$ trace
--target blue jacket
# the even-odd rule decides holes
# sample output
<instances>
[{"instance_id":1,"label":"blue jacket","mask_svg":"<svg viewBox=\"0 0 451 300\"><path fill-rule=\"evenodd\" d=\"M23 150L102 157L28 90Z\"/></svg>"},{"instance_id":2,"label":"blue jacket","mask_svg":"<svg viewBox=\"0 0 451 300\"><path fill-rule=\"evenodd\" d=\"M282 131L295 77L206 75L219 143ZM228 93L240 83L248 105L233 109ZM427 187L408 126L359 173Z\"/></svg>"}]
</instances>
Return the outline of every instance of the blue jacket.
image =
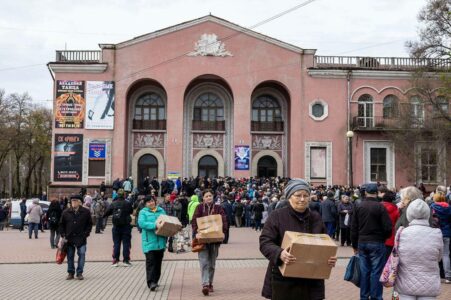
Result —
<instances>
[{"instance_id":1,"label":"blue jacket","mask_svg":"<svg viewBox=\"0 0 451 300\"><path fill-rule=\"evenodd\" d=\"M434 218L438 218L443 237L446 238L450 238L451 236L451 207L448 203L444 202L436 202L431 205L432 213Z\"/></svg>"},{"instance_id":2,"label":"blue jacket","mask_svg":"<svg viewBox=\"0 0 451 300\"><path fill-rule=\"evenodd\" d=\"M166 249L167 237L161 236L155 234L156 225L156 221L160 215L166 215L166 212L161 207L157 206L157 210L153 213L148 207L144 207L139 213L138 222L139 226L142 230L141 236L142 238L142 249L145 254L150 251Z\"/></svg>"}]
</instances>

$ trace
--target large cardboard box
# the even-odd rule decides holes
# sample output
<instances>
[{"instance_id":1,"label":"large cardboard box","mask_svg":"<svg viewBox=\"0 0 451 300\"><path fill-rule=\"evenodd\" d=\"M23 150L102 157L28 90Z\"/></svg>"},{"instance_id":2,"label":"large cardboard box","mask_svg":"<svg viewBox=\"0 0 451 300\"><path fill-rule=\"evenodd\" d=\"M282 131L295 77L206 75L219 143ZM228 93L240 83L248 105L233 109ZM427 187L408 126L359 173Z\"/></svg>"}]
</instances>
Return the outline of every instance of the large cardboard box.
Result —
<instances>
[{"instance_id":1,"label":"large cardboard box","mask_svg":"<svg viewBox=\"0 0 451 300\"><path fill-rule=\"evenodd\" d=\"M177 217L165 215L160 215L157 220L156 222L157 226L157 230L155 232L156 234L161 236L172 237L182 229L182 225Z\"/></svg>"},{"instance_id":2,"label":"large cardboard box","mask_svg":"<svg viewBox=\"0 0 451 300\"><path fill-rule=\"evenodd\" d=\"M284 264L279 267L283 276L287 277L291 277L315 279L328 279L330 276L331 268L328 264L328 259L333 256L336 256L337 250L338 248L333 240L326 234L312 234L286 231L281 246L284 249L290 248L288 252L296 257L296 262L288 265Z\"/></svg>"},{"instance_id":3,"label":"large cardboard box","mask_svg":"<svg viewBox=\"0 0 451 300\"><path fill-rule=\"evenodd\" d=\"M196 219L198 230L196 236L200 243L213 243L222 242L225 238L222 228L223 224L222 221L222 217L219 213L218 214L201 217Z\"/></svg>"}]
</instances>

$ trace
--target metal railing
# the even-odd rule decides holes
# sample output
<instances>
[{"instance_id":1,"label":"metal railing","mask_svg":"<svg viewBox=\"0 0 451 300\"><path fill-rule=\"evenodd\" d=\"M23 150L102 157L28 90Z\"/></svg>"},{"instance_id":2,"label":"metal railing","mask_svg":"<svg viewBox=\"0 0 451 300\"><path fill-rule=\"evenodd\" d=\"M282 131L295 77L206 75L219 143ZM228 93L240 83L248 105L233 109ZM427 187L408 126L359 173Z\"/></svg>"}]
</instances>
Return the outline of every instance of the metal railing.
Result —
<instances>
[{"instance_id":1,"label":"metal railing","mask_svg":"<svg viewBox=\"0 0 451 300\"><path fill-rule=\"evenodd\" d=\"M356 131L376 131L408 129L436 129L451 130L451 122L444 118L426 118L416 117L412 116L407 118L405 116L403 117L388 118L380 116L367 117L365 116L354 116L352 120L352 129Z\"/></svg>"},{"instance_id":2,"label":"metal railing","mask_svg":"<svg viewBox=\"0 0 451 300\"><path fill-rule=\"evenodd\" d=\"M152 130L166 130L166 120L141 120L133 119L133 129Z\"/></svg>"},{"instance_id":3,"label":"metal railing","mask_svg":"<svg viewBox=\"0 0 451 300\"><path fill-rule=\"evenodd\" d=\"M81 50L57 50L56 53L56 62L101 62L101 51Z\"/></svg>"},{"instance_id":4,"label":"metal railing","mask_svg":"<svg viewBox=\"0 0 451 300\"><path fill-rule=\"evenodd\" d=\"M215 131L225 131L225 121L207 121L197 120L193 120L192 123L192 130L196 130Z\"/></svg>"},{"instance_id":5,"label":"metal railing","mask_svg":"<svg viewBox=\"0 0 451 300\"><path fill-rule=\"evenodd\" d=\"M284 122L282 121L265 122L255 121L251 121L251 131L283 131L284 129Z\"/></svg>"},{"instance_id":6,"label":"metal railing","mask_svg":"<svg viewBox=\"0 0 451 300\"><path fill-rule=\"evenodd\" d=\"M332 68L347 69L351 68L358 69L392 70L416 70L420 69L435 70L451 70L451 59L425 58L417 58L395 57L369 57L347 56L315 56L314 67L319 68Z\"/></svg>"}]
</instances>

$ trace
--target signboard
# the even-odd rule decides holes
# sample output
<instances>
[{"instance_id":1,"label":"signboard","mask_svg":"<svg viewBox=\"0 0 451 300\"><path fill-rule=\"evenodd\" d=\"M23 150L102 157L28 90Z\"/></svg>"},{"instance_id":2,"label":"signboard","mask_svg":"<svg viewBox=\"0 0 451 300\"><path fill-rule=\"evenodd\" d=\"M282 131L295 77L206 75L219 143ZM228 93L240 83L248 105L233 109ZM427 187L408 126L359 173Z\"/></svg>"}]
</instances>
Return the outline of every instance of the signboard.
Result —
<instances>
[{"instance_id":1,"label":"signboard","mask_svg":"<svg viewBox=\"0 0 451 300\"><path fill-rule=\"evenodd\" d=\"M83 150L83 134L55 134L54 159L54 181L69 181L78 182L82 181L82 172Z\"/></svg>"},{"instance_id":2,"label":"signboard","mask_svg":"<svg viewBox=\"0 0 451 300\"><path fill-rule=\"evenodd\" d=\"M176 180L180 177L181 177L179 172L168 172L167 175L168 178L174 181L175 180Z\"/></svg>"},{"instance_id":3,"label":"signboard","mask_svg":"<svg viewBox=\"0 0 451 300\"><path fill-rule=\"evenodd\" d=\"M57 85L55 115L55 128L84 128L85 108L84 81L64 80L58 80Z\"/></svg>"},{"instance_id":4,"label":"signboard","mask_svg":"<svg viewBox=\"0 0 451 300\"><path fill-rule=\"evenodd\" d=\"M114 129L114 108L115 92L114 81L86 81L86 129Z\"/></svg>"},{"instance_id":5,"label":"signboard","mask_svg":"<svg viewBox=\"0 0 451 300\"><path fill-rule=\"evenodd\" d=\"M250 166L249 167L250 161L250 150L249 146L235 146L235 170L249 170Z\"/></svg>"},{"instance_id":6,"label":"signboard","mask_svg":"<svg viewBox=\"0 0 451 300\"><path fill-rule=\"evenodd\" d=\"M89 143L89 160L105 160L106 157L105 152L106 154L106 144L104 143Z\"/></svg>"},{"instance_id":7,"label":"signboard","mask_svg":"<svg viewBox=\"0 0 451 300\"><path fill-rule=\"evenodd\" d=\"M311 148L310 149L310 157L311 161L310 164L311 168L310 173L310 177L316 179L326 179L326 154L327 148L325 147L313 147Z\"/></svg>"}]
</instances>

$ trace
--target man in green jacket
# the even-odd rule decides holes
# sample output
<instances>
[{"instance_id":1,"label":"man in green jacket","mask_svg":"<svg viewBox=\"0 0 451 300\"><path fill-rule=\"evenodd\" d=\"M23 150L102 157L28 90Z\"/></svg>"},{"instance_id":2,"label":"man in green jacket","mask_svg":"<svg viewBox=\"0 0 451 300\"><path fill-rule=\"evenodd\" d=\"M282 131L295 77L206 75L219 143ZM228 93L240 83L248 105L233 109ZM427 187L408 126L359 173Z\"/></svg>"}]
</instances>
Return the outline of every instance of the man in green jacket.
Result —
<instances>
[{"instance_id":1,"label":"man in green jacket","mask_svg":"<svg viewBox=\"0 0 451 300\"><path fill-rule=\"evenodd\" d=\"M191 223L194 213L195 212L197 207L199 204L199 200L197 195L195 193L193 196L192 194L190 201L188 205L188 209L189 223Z\"/></svg>"},{"instance_id":2,"label":"man in green jacket","mask_svg":"<svg viewBox=\"0 0 451 300\"><path fill-rule=\"evenodd\" d=\"M139 212L138 222L139 226L142 230L142 248L146 258L146 272L147 284L151 291L155 291L158 286L158 282L161 274L161 267L165 249L166 249L167 237L156 235L155 230L156 232L157 226L156 221L160 215L164 215L167 213L161 207L157 206L156 199L146 195L145 202L145 207Z\"/></svg>"}]
</instances>

